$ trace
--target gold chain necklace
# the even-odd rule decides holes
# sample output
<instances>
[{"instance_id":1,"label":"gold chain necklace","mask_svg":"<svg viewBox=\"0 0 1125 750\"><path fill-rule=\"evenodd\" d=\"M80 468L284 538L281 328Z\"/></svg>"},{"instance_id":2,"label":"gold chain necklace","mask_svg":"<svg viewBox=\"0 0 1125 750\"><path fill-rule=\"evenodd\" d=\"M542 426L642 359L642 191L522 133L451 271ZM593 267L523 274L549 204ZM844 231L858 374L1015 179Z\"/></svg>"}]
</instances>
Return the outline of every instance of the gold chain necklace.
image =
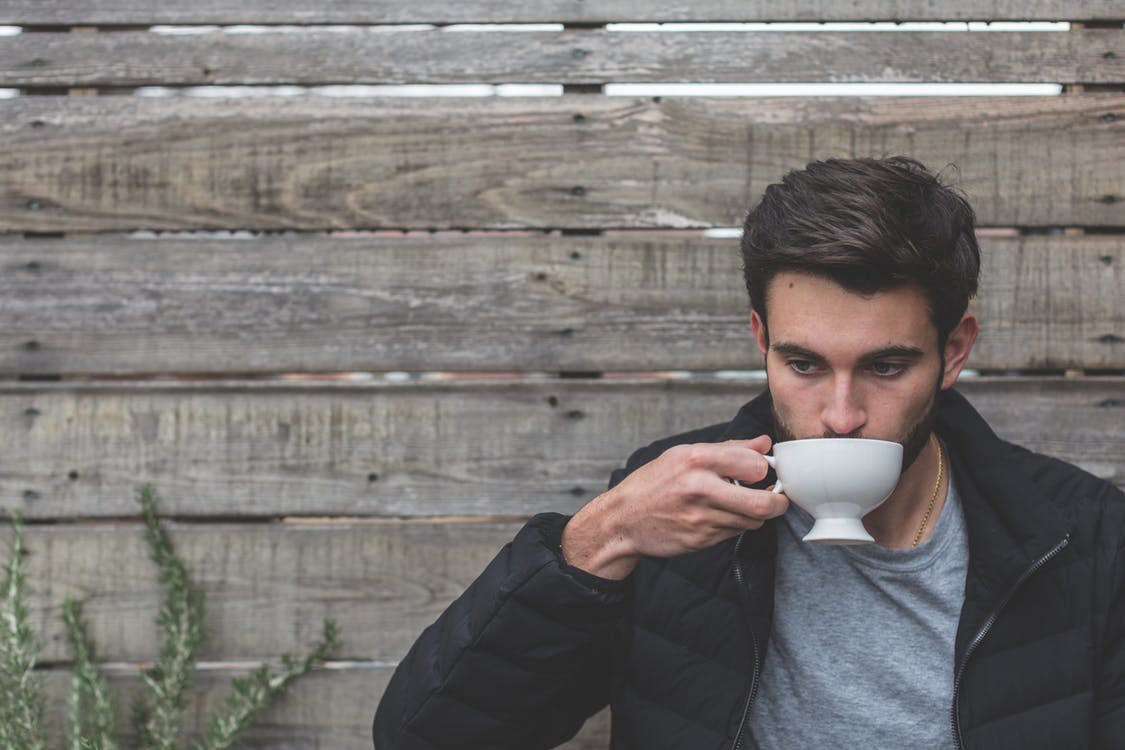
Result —
<instances>
[{"instance_id":1,"label":"gold chain necklace","mask_svg":"<svg viewBox=\"0 0 1125 750\"><path fill-rule=\"evenodd\" d=\"M938 468L937 479L925 514L914 538L912 546L915 547L919 545L933 511L943 477L944 461L941 443L936 438L932 436L936 445L938 453Z\"/></svg>"}]
</instances>

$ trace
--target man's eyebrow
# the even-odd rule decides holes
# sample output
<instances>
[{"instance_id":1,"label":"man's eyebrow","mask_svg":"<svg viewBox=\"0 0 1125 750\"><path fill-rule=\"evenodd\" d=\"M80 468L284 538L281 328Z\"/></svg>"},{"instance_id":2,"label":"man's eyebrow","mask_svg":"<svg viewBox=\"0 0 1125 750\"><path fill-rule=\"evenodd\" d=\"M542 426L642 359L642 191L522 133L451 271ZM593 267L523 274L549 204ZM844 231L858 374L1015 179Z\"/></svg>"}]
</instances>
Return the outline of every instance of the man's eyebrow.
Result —
<instances>
[{"instance_id":1,"label":"man's eyebrow","mask_svg":"<svg viewBox=\"0 0 1125 750\"><path fill-rule=\"evenodd\" d=\"M914 360L921 359L924 355L924 351L918 347L902 345L895 345L861 355L861 361L873 361L887 359L909 359Z\"/></svg>"},{"instance_id":2,"label":"man's eyebrow","mask_svg":"<svg viewBox=\"0 0 1125 750\"><path fill-rule=\"evenodd\" d=\"M795 356L810 360L824 360L823 356L798 344L789 342L778 342L770 345L770 349L782 355L789 356Z\"/></svg>"}]
</instances>

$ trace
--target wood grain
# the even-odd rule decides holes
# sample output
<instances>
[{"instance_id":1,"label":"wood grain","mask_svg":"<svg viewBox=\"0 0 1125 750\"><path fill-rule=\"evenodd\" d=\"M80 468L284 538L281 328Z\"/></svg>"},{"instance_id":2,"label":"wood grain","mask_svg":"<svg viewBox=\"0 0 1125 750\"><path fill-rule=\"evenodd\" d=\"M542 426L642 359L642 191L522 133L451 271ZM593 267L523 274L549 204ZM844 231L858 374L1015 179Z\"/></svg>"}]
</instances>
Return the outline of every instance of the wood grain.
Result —
<instances>
[{"instance_id":1,"label":"wood grain","mask_svg":"<svg viewBox=\"0 0 1125 750\"><path fill-rule=\"evenodd\" d=\"M23 97L7 101L0 142L0 231L105 231L129 229L674 228L740 225L747 203L788 170L827 156L910 154L958 179L985 225L1024 226L1125 225L1125 96L784 99L665 99L661 101L575 96L554 99L346 100L318 97L215 101L110 97Z\"/></svg>"},{"instance_id":2,"label":"wood grain","mask_svg":"<svg viewBox=\"0 0 1125 750\"><path fill-rule=\"evenodd\" d=\"M439 29L394 32L358 29L349 32L308 28L255 34L212 33L181 35L129 32L106 34L43 33L19 35L0 43L0 87L114 87L196 85L527 83L599 84L618 82L848 82L1119 83L1125 79L1125 31L951 33L947 32L621 32L598 30L571 30L559 32L449 32Z\"/></svg>"},{"instance_id":3,"label":"wood grain","mask_svg":"<svg viewBox=\"0 0 1125 750\"><path fill-rule=\"evenodd\" d=\"M614 379L599 381L549 380L382 384L262 383L247 382L6 384L0 390L0 430L6 450L0 470L0 495L8 508L38 519L134 516L134 488L142 482L153 482L165 498L163 507L171 516L266 518L294 515L338 515L371 517L520 516L547 509L571 512L602 491L610 472L636 447L667 435L726 420L763 386L754 379ZM1119 377L1075 378L1013 378L965 379L962 388L1001 436L1079 465L1120 485L1125 484L1125 382Z\"/></svg>"},{"instance_id":4,"label":"wood grain","mask_svg":"<svg viewBox=\"0 0 1125 750\"><path fill-rule=\"evenodd\" d=\"M26 97L8 101L0 138L0 231L55 232L131 229L577 228L738 226L749 202L785 172L826 156L911 154L961 184L984 225L1026 226L1125 225L1125 96L1091 96L986 98L694 99L645 100L574 96L553 99L353 100L322 98L223 100Z\"/></svg>"},{"instance_id":5,"label":"wood grain","mask_svg":"<svg viewBox=\"0 0 1125 750\"><path fill-rule=\"evenodd\" d=\"M1092 0L1078 4L1052 0L1029 3L1018 0L951 0L938 4L924 0L859 0L850 4L825 0L803 0L781 4L764 0L710 0L655 3L632 0L601 0L595 3L578 0L540 0L528 3L511 3L498 0L465 0L455 3L427 0L405 3L394 0L334 0L330 3L311 4L290 0L200 0L190 3L153 3L140 0L99 0L96 4L79 0L7 0L0 9L0 23L61 25L82 24L312 24L485 23L520 23L543 22L596 23L616 21L678 22L683 21L1025 20L1121 20L1122 12L1117 0Z\"/></svg>"},{"instance_id":6,"label":"wood grain","mask_svg":"<svg viewBox=\"0 0 1125 750\"><path fill-rule=\"evenodd\" d=\"M334 750L371 748L371 725L377 704L390 677L391 668L383 666L360 667L319 670L302 677L279 702L262 712L251 725L241 732L236 746L242 750ZM196 738L213 710L217 709L227 693L230 678L246 671L220 666L199 673L186 705L185 726L190 730L187 739ZM52 669L45 672L48 701L47 722L60 730L65 724L70 675L65 669ZM609 747L609 712L604 711L591 718L573 740L560 746L560 750L604 750ZM131 726L128 710L133 699L144 692L140 680L130 671L110 676L110 686L118 693L119 727ZM123 747L134 747L132 733L125 733ZM60 741L48 747L60 750L65 746Z\"/></svg>"},{"instance_id":7,"label":"wood grain","mask_svg":"<svg viewBox=\"0 0 1125 750\"><path fill-rule=\"evenodd\" d=\"M95 238L55 240L0 239L0 372L12 374L217 373L425 370L607 371L744 369L761 365L746 326L748 307L737 242L684 234L629 233L600 237L419 235L355 238L283 237L237 240ZM984 328L971 362L986 369L1125 369L1125 243L1121 236L981 238L984 267L976 311Z\"/></svg>"},{"instance_id":8,"label":"wood grain","mask_svg":"<svg viewBox=\"0 0 1125 750\"><path fill-rule=\"evenodd\" d=\"M306 651L320 636L324 618L336 620L343 641L334 659L397 663L423 628L433 621L476 577L518 530L520 523L463 520L445 522L169 524L170 535L194 582L206 597L205 640L196 658L205 661L257 661ZM106 524L30 526L25 529L27 583L30 622L43 644L41 660L55 662L71 659L62 620L62 605L67 597L79 600L99 659L107 661L151 662L159 656L161 632L155 624L161 599L155 566L150 559L142 524ZM0 535L6 543L9 532L5 525Z\"/></svg>"},{"instance_id":9,"label":"wood grain","mask_svg":"<svg viewBox=\"0 0 1125 750\"><path fill-rule=\"evenodd\" d=\"M1055 368L1122 369L1125 364L1125 235L1078 239L1072 244L1057 238L986 239L982 243L981 286L971 308L980 318L983 328L971 361L974 368L1006 369L1004 362L1021 362L1016 369Z\"/></svg>"}]
</instances>

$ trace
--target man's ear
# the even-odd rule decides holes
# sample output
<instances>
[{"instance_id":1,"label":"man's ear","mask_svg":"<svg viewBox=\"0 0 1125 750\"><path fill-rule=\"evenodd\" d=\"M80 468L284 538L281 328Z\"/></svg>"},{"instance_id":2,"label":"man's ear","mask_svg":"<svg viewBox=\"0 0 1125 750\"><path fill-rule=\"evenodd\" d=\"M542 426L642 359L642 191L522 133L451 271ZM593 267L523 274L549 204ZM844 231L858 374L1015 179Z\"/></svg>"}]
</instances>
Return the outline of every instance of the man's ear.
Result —
<instances>
[{"instance_id":1,"label":"man's ear","mask_svg":"<svg viewBox=\"0 0 1125 750\"><path fill-rule=\"evenodd\" d=\"M979 332L979 322L971 312L966 312L947 338L944 349L944 369L942 376L941 389L945 390L953 386L966 363Z\"/></svg>"},{"instance_id":2,"label":"man's ear","mask_svg":"<svg viewBox=\"0 0 1125 750\"><path fill-rule=\"evenodd\" d=\"M750 317L750 326L754 335L763 358L764 359L768 350L768 334L764 322L756 311L752 311Z\"/></svg>"}]
</instances>

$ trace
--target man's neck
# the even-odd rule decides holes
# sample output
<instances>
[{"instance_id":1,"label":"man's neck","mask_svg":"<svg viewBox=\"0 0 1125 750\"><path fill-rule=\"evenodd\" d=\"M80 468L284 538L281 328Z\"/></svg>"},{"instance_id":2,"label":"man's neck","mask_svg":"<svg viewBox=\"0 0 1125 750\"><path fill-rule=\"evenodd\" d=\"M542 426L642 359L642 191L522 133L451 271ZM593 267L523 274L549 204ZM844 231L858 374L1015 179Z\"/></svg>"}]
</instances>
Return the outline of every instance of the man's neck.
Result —
<instances>
[{"instance_id":1,"label":"man's neck","mask_svg":"<svg viewBox=\"0 0 1125 750\"><path fill-rule=\"evenodd\" d=\"M944 504L949 481L948 461L942 458L944 463L939 483L939 450L936 438L931 438L915 460L903 473L895 490L887 500L863 519L864 525L877 544L888 547L903 548L914 546L916 540L920 543L930 537Z\"/></svg>"}]
</instances>

